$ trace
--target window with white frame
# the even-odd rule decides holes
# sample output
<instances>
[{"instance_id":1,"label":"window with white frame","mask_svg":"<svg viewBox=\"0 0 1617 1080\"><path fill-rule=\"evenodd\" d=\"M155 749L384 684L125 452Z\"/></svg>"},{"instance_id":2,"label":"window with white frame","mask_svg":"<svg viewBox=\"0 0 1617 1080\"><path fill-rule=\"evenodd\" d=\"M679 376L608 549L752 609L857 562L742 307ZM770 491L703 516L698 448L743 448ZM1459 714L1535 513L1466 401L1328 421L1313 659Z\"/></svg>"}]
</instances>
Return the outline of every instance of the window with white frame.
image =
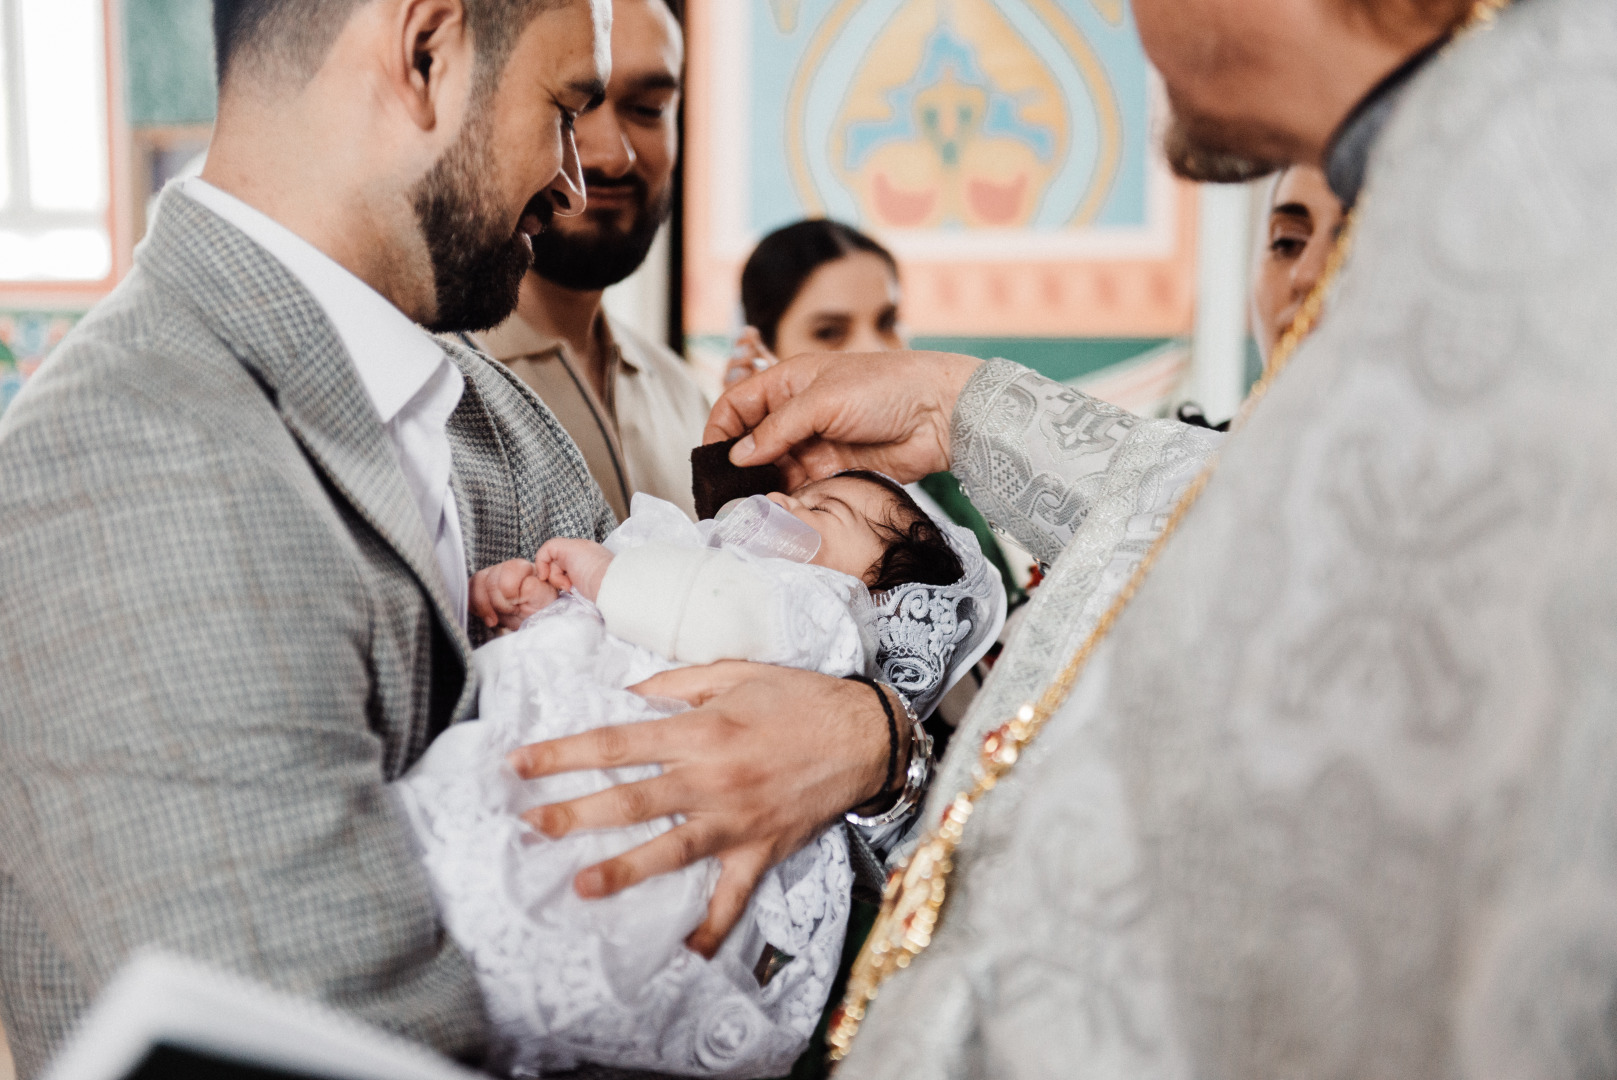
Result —
<instances>
[{"instance_id":1,"label":"window with white frame","mask_svg":"<svg viewBox=\"0 0 1617 1080\"><path fill-rule=\"evenodd\" d=\"M0 0L0 181L0 282L99 281L111 274L113 260L108 221L109 180L106 70L102 0Z\"/></svg>"}]
</instances>

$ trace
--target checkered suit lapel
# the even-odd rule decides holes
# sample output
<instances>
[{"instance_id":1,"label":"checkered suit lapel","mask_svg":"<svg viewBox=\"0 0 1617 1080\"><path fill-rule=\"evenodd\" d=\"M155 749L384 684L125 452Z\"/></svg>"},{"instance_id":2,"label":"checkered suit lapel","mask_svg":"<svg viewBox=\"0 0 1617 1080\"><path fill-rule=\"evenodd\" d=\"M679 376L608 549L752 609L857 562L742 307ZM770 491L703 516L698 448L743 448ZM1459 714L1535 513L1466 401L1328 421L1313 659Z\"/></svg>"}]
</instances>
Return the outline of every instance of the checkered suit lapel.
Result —
<instances>
[{"instance_id":1,"label":"checkered suit lapel","mask_svg":"<svg viewBox=\"0 0 1617 1080\"><path fill-rule=\"evenodd\" d=\"M470 642L450 604L429 538L384 429L348 355L320 305L288 270L237 228L172 188L163 194L153 229L136 255L142 269L187 296L228 347L265 388L287 426L328 481L404 561L429 596L447 637L455 643L464 670L470 670ZM475 680L468 680L462 696L475 693Z\"/></svg>"},{"instance_id":2,"label":"checkered suit lapel","mask_svg":"<svg viewBox=\"0 0 1617 1080\"><path fill-rule=\"evenodd\" d=\"M455 459L454 483L470 567L474 571L512 558L531 558L539 545L555 535L601 540L617 524L579 450L548 408L509 368L447 335L439 342L466 377L466 390L447 428ZM469 628L474 645L487 640L485 629L475 622Z\"/></svg>"},{"instance_id":3,"label":"checkered suit lapel","mask_svg":"<svg viewBox=\"0 0 1617 1080\"><path fill-rule=\"evenodd\" d=\"M489 361L444 336L438 340L466 378L461 402L449 421L448 432L456 460L452 484L458 507L470 573L518 557L531 558L537 548L529 547L520 527L521 499L512 470L511 459L485 397L492 371Z\"/></svg>"}]
</instances>

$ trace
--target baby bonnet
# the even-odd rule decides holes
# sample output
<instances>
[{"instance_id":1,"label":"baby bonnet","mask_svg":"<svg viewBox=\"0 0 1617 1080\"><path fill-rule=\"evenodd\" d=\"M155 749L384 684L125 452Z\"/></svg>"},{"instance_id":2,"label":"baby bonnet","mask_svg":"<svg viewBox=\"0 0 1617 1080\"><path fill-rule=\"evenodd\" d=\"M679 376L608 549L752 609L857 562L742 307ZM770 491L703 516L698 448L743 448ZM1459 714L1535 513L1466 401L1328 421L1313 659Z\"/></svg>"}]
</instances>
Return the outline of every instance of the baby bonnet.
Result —
<instances>
[{"instance_id":1,"label":"baby bonnet","mask_svg":"<svg viewBox=\"0 0 1617 1080\"><path fill-rule=\"evenodd\" d=\"M870 594L871 609L864 614L875 636L875 677L899 690L921 718L930 714L953 686L972 669L998 638L1006 618L1006 597L1000 576L982 552L976 537L970 530L932 514L965 570L960 580L950 585L906 584Z\"/></svg>"}]
</instances>

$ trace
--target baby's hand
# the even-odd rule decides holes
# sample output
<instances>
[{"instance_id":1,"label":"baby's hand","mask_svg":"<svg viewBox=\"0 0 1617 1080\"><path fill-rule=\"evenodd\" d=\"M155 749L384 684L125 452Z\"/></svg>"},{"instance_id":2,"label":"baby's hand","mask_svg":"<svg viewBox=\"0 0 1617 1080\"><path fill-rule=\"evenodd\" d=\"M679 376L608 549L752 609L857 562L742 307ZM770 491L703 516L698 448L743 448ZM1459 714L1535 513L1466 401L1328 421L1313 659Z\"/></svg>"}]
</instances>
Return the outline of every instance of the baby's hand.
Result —
<instances>
[{"instance_id":1,"label":"baby's hand","mask_svg":"<svg viewBox=\"0 0 1617 1080\"><path fill-rule=\"evenodd\" d=\"M597 599L603 578L613 558L612 554L599 544L589 540L556 538L544 544L535 557L536 573L556 590L569 590L593 602Z\"/></svg>"},{"instance_id":2,"label":"baby's hand","mask_svg":"<svg viewBox=\"0 0 1617 1080\"><path fill-rule=\"evenodd\" d=\"M490 628L518 629L523 621L554 601L558 594L528 560L515 559L484 569L472 577L469 593L470 613Z\"/></svg>"}]
</instances>

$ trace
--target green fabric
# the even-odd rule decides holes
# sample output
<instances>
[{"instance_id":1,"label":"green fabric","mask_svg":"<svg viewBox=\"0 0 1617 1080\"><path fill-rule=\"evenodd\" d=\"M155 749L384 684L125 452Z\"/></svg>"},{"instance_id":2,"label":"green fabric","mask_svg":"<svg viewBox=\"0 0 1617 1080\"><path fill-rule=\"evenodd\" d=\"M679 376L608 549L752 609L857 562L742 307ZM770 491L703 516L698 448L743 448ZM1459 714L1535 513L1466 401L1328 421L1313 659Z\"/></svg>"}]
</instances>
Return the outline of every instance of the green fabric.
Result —
<instances>
[{"instance_id":1,"label":"green fabric","mask_svg":"<svg viewBox=\"0 0 1617 1080\"><path fill-rule=\"evenodd\" d=\"M1013 607L1025 598L1025 590L1015 581L998 541L987 521L965 494L955 476L949 472L940 472L924 477L918 485L940 506L953 522L971 530L976 537L984 555L995 567L1001 576L1007 595L1008 605Z\"/></svg>"},{"instance_id":2,"label":"green fabric","mask_svg":"<svg viewBox=\"0 0 1617 1080\"><path fill-rule=\"evenodd\" d=\"M212 6L208 0L124 0L122 21L125 43L125 106L130 124L136 127L212 124L217 110L213 58Z\"/></svg>"}]
</instances>

